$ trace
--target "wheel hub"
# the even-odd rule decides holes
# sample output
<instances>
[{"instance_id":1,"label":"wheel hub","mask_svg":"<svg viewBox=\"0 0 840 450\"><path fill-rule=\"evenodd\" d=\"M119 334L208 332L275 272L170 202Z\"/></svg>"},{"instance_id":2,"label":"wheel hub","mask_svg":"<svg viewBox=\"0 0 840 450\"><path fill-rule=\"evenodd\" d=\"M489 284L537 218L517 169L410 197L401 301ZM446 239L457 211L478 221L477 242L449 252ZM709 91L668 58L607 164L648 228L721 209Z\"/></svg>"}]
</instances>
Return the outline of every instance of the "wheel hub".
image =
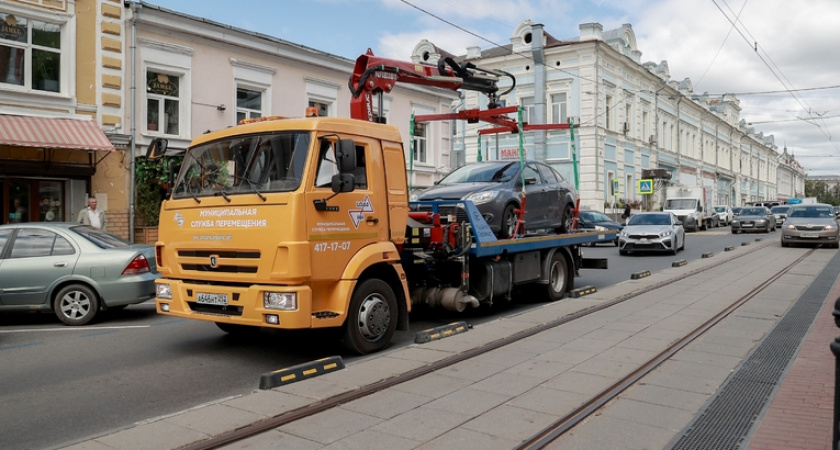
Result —
<instances>
[{"instance_id":1,"label":"wheel hub","mask_svg":"<svg viewBox=\"0 0 840 450\"><path fill-rule=\"evenodd\" d=\"M359 325L362 335L369 340L376 340L383 336L386 332L390 323L390 311L386 302L380 297L376 295L371 295L362 302L359 312Z\"/></svg>"}]
</instances>

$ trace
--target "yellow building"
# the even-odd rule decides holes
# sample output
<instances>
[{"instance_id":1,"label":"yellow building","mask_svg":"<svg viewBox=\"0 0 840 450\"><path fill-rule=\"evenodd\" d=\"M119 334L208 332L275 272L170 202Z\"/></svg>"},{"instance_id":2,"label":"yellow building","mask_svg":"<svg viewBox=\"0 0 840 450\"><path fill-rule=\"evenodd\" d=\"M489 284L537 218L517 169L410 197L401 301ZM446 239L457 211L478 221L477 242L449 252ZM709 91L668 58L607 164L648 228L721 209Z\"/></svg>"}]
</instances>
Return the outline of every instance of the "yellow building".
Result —
<instances>
[{"instance_id":1,"label":"yellow building","mask_svg":"<svg viewBox=\"0 0 840 450\"><path fill-rule=\"evenodd\" d=\"M124 106L124 2L115 0L0 0L0 210L3 224L12 221L74 221L85 204L87 195L95 195L109 222L108 231L129 238L129 201L130 179L126 174L131 161L128 152L129 135L123 128Z\"/></svg>"}]
</instances>

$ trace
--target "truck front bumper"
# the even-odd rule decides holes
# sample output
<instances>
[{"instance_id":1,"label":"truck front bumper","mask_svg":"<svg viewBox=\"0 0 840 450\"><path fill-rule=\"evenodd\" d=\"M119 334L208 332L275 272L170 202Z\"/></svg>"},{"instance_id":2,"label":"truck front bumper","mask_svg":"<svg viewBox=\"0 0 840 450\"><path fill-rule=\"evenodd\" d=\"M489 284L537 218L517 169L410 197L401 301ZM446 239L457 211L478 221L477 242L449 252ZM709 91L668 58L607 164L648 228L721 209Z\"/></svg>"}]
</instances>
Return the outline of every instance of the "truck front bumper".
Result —
<instances>
[{"instance_id":1,"label":"truck front bumper","mask_svg":"<svg viewBox=\"0 0 840 450\"><path fill-rule=\"evenodd\" d=\"M258 285L240 286L207 284L168 279L158 279L156 283L156 310L160 314L192 319L241 325L287 329L304 329L313 327L312 302L312 293L310 287L305 285L281 286L273 285ZM279 297L287 300L273 306L265 298L267 293L272 293L274 298ZM335 316L343 315L336 312ZM325 325L320 321L319 326Z\"/></svg>"}]
</instances>

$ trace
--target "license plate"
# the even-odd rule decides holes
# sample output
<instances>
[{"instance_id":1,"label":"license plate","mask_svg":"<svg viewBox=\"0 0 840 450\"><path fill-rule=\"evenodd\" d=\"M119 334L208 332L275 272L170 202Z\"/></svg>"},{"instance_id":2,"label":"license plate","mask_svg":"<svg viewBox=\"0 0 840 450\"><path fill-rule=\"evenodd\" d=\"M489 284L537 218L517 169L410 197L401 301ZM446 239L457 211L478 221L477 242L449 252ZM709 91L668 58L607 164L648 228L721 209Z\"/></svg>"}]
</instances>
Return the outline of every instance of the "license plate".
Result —
<instances>
[{"instance_id":1,"label":"license plate","mask_svg":"<svg viewBox=\"0 0 840 450\"><path fill-rule=\"evenodd\" d=\"M807 233L802 233L802 238L817 238L819 237L818 233L809 233L805 232Z\"/></svg>"},{"instance_id":2,"label":"license plate","mask_svg":"<svg viewBox=\"0 0 840 450\"><path fill-rule=\"evenodd\" d=\"M640 239L639 239L638 243L641 244L648 244L651 242L648 239L644 238Z\"/></svg>"},{"instance_id":3,"label":"license plate","mask_svg":"<svg viewBox=\"0 0 840 450\"><path fill-rule=\"evenodd\" d=\"M203 304L216 305L228 305L228 296L229 295L225 294L198 293L197 292L196 299L197 303Z\"/></svg>"},{"instance_id":4,"label":"license plate","mask_svg":"<svg viewBox=\"0 0 840 450\"><path fill-rule=\"evenodd\" d=\"M753 224L744 223L743 225L742 223L742 227L746 228L753 227Z\"/></svg>"}]
</instances>

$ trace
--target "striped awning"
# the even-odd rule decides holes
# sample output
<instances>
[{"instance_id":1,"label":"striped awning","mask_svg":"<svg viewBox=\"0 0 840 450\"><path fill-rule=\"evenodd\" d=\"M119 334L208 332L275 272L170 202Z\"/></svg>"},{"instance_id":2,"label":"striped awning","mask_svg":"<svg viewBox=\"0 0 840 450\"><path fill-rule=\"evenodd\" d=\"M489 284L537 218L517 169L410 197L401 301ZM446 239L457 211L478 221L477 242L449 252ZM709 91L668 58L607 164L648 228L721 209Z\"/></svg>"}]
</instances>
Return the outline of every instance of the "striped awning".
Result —
<instances>
[{"instance_id":1,"label":"striped awning","mask_svg":"<svg viewBox=\"0 0 840 450\"><path fill-rule=\"evenodd\" d=\"M0 115L0 144L16 146L62 149L70 149L114 151L114 147L97 123L92 120L81 120L62 118L51 118L28 116Z\"/></svg>"}]
</instances>

